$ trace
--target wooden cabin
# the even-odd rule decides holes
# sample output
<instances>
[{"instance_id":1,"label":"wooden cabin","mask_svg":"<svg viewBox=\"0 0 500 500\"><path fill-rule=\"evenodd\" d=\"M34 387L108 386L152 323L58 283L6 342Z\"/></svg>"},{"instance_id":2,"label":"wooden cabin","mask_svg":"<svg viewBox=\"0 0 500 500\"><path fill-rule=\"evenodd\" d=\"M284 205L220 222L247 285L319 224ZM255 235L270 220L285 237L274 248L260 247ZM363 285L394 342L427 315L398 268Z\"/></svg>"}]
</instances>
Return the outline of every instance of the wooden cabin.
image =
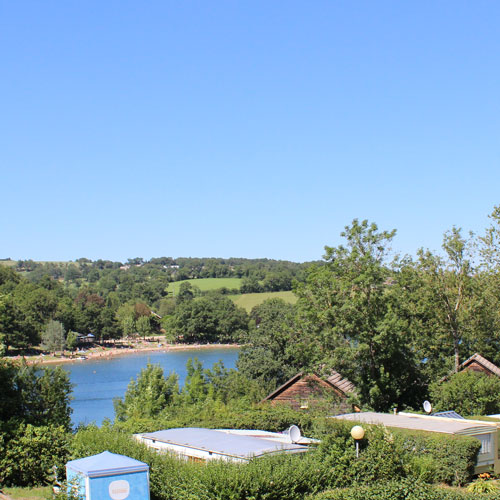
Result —
<instances>
[{"instance_id":1,"label":"wooden cabin","mask_svg":"<svg viewBox=\"0 0 500 500\"><path fill-rule=\"evenodd\" d=\"M306 409L319 403L327 398L332 397L338 401L339 408L342 412L349 411L359 411L359 408L353 406L347 403L347 398L355 392L355 386L348 379L344 378L338 373L332 370L328 377L322 377L314 373L308 374L301 372L291 378L281 386L261 401L263 402L268 401L272 404L281 403L289 404L294 409Z\"/></svg>"},{"instance_id":2,"label":"wooden cabin","mask_svg":"<svg viewBox=\"0 0 500 500\"><path fill-rule=\"evenodd\" d=\"M483 373L489 376L494 375L500 378L500 368L495 365L479 354L475 352L475 354L462 363L459 367L459 371L473 371Z\"/></svg>"}]
</instances>

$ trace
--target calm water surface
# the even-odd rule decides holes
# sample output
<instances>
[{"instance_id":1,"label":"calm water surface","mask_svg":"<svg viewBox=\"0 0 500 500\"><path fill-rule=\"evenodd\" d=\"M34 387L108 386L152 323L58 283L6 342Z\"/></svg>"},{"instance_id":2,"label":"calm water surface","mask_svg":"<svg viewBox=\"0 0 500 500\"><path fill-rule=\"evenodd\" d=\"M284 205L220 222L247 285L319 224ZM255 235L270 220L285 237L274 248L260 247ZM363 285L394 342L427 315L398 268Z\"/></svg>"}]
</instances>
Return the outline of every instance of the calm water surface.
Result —
<instances>
[{"instance_id":1,"label":"calm water surface","mask_svg":"<svg viewBox=\"0 0 500 500\"><path fill-rule=\"evenodd\" d=\"M222 360L226 368L234 368L238 355L238 348L205 349L180 351L138 353L120 356L114 358L86 360L68 364L60 365L69 373L71 382L74 386L72 406L73 410L72 419L73 424L94 422L100 425L105 418L114 419L113 397L124 397L127 386L132 378L136 378L141 369L145 367L148 362L161 365L166 375L173 370L179 375L179 384L182 388L186 374L186 363L189 358L197 357L203 364L204 368L211 368L214 363Z\"/></svg>"}]
</instances>

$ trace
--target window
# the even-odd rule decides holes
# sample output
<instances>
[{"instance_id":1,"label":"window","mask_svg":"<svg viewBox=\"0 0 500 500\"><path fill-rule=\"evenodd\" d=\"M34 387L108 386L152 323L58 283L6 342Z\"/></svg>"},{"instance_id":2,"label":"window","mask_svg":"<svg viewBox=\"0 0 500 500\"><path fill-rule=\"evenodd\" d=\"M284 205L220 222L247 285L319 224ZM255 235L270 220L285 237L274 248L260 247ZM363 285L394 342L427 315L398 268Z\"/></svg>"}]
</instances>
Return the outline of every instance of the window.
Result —
<instances>
[{"instance_id":1,"label":"window","mask_svg":"<svg viewBox=\"0 0 500 500\"><path fill-rule=\"evenodd\" d=\"M481 443L481 448L479 452L479 454L487 454L491 453L492 449L491 444L491 438L492 438L491 434L487 434L485 435L481 435L477 436Z\"/></svg>"}]
</instances>

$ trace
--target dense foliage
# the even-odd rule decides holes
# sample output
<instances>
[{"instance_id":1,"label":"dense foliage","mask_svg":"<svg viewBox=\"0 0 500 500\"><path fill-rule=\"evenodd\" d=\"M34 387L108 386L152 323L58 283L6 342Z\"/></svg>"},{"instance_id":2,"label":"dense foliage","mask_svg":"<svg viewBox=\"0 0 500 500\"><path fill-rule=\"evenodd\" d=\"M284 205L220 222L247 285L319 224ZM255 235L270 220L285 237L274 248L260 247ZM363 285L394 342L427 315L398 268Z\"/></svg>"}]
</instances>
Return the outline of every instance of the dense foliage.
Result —
<instances>
[{"instance_id":1,"label":"dense foliage","mask_svg":"<svg viewBox=\"0 0 500 500\"><path fill-rule=\"evenodd\" d=\"M466 416L477 415L490 415L500 413L500 379L495 376L489 376L485 374L472 371L463 371L450 376L448 379L431 384L430 389L430 394L435 410L440 411L446 410L452 408L461 414Z\"/></svg>"},{"instance_id":2,"label":"dense foliage","mask_svg":"<svg viewBox=\"0 0 500 500\"><path fill-rule=\"evenodd\" d=\"M107 450L129 456L146 462L150 465L152 498L160 500L201 498L223 500L269 499L292 500L303 499L305 495L322 491L328 488L348 488L352 485L369 485L398 479L402 485L415 484L419 485L421 470L412 460L414 453L406 448L401 440L385 430L376 426L370 427L362 444L360 455L357 459L350 433L350 426L343 422L327 421L323 418L312 419L311 432L323 440L318 448L304 455L279 456L257 459L247 464L237 464L218 461L200 464L181 461L168 454L159 454L132 439L130 435L108 426L98 429L94 427L83 428L78 431L73 442L73 458L91 455ZM477 452L477 448L467 451L462 460L470 461ZM435 457L436 465L441 468L449 465L443 457ZM277 423L272 417L268 419L271 429ZM426 478L431 481L441 481L440 476ZM450 437L444 435L443 444ZM457 438L466 442L470 438ZM433 490L427 485L426 490Z\"/></svg>"},{"instance_id":3,"label":"dense foliage","mask_svg":"<svg viewBox=\"0 0 500 500\"><path fill-rule=\"evenodd\" d=\"M411 479L404 479L399 481L379 482L369 485L358 485L347 488L327 491L316 495L312 495L306 500L496 500L498 497L498 493L484 494L471 493L460 491L438 486L433 486Z\"/></svg>"},{"instance_id":4,"label":"dense foliage","mask_svg":"<svg viewBox=\"0 0 500 500\"><path fill-rule=\"evenodd\" d=\"M67 460L69 449L70 412L69 401L71 387L66 372L60 368L52 369L42 369L32 366L7 364L0 361L0 484L12 484L20 486L42 484L48 480L52 473L51 468L55 465L62 468Z\"/></svg>"}]
</instances>

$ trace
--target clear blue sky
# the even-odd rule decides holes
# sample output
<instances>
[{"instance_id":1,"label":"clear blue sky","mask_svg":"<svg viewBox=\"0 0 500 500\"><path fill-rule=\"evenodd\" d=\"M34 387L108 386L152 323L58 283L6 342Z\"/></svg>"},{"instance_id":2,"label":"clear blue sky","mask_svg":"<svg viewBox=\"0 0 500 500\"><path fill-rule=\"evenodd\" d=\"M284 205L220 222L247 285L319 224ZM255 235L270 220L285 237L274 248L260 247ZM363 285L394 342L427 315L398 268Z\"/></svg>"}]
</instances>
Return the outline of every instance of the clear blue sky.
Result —
<instances>
[{"instance_id":1,"label":"clear blue sky","mask_svg":"<svg viewBox=\"0 0 500 500\"><path fill-rule=\"evenodd\" d=\"M265 257L302 261L321 258L324 246L340 244L339 232L355 217L374 221L383 229L398 229L393 249L413 254L419 246L438 250L443 232L455 225L481 232L489 222L487 216L500 199L500 3L496 1L219 1L18 1L0 0L0 180L0 257L67 260L83 257L122 260L132 257L176 256Z\"/></svg>"}]
</instances>

